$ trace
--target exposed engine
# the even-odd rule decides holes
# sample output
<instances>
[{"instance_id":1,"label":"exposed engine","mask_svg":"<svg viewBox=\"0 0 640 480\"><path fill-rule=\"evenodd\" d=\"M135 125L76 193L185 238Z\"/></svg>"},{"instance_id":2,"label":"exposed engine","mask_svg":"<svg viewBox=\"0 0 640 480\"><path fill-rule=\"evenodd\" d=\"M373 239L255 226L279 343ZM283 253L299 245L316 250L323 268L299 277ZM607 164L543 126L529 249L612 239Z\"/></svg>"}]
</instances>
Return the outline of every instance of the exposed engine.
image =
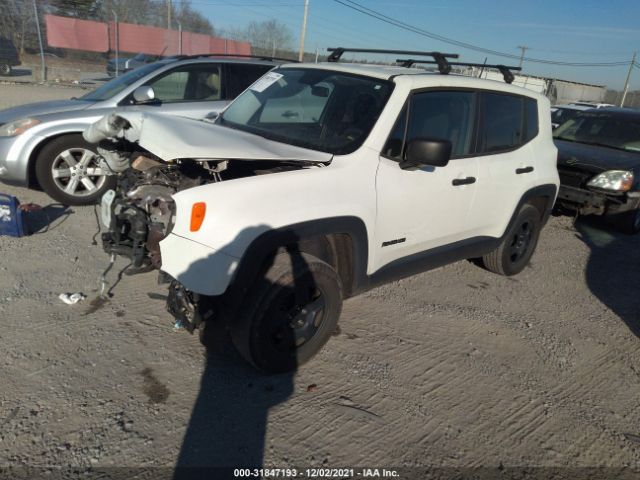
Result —
<instances>
[{"instance_id":1,"label":"exposed engine","mask_svg":"<svg viewBox=\"0 0 640 480\"><path fill-rule=\"evenodd\" d=\"M108 228L108 232L103 233L102 238L105 251L131 258L134 267L150 266L160 269L161 263L159 242L169 234L175 219L175 208L172 195L181 190L221 180L219 172L203 163L192 161L186 161L169 164L143 156L138 156L124 172L120 173L116 190L111 195L107 194L103 199L103 221Z\"/></svg>"},{"instance_id":2,"label":"exposed engine","mask_svg":"<svg viewBox=\"0 0 640 480\"><path fill-rule=\"evenodd\" d=\"M97 145L100 156L99 165L108 174L117 176L116 188L105 193L102 199L102 222L107 229L102 235L103 249L111 255L120 255L130 259L132 266L127 272L134 273L161 268L160 241L169 235L175 223L176 210L173 196L176 192L206 184L252 176L287 171L316 166L323 162L251 159L257 161L187 158L179 158L166 161L140 145L139 137L145 117L128 115L126 119L114 113L102 118L82 133L86 141ZM176 319L177 323L191 331L212 314L208 299L186 290L174 279L170 285L167 307Z\"/></svg>"}]
</instances>

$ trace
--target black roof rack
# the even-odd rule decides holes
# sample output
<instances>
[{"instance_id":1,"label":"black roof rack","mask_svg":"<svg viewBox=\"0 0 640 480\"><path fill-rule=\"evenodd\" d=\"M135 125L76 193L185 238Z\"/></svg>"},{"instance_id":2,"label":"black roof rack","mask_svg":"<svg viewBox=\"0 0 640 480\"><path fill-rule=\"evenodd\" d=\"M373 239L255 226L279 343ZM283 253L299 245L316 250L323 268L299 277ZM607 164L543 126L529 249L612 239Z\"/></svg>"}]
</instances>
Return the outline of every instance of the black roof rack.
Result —
<instances>
[{"instance_id":1,"label":"black roof rack","mask_svg":"<svg viewBox=\"0 0 640 480\"><path fill-rule=\"evenodd\" d=\"M207 57L225 57L248 58L253 58L266 61L282 61L292 63L299 63L299 61L294 59L290 59L277 57L271 57L267 55L257 55L235 54L213 53L207 54L185 55L180 55L170 56L170 58L177 60L193 59Z\"/></svg>"},{"instance_id":2,"label":"black roof rack","mask_svg":"<svg viewBox=\"0 0 640 480\"><path fill-rule=\"evenodd\" d=\"M509 84L513 83L514 77L512 71L519 71L523 69L521 67L517 67L501 65L494 65L463 62L450 62L450 66L464 66L488 68L494 68L499 70L502 74L505 82ZM438 62L416 59L397 59L396 61L404 67L410 67L415 64L435 64Z\"/></svg>"},{"instance_id":3,"label":"black roof rack","mask_svg":"<svg viewBox=\"0 0 640 480\"><path fill-rule=\"evenodd\" d=\"M398 50L363 49L355 48L345 48L340 47L336 48L328 48L327 50L331 53L327 60L330 62L337 62L345 52L369 53L388 54L399 54L417 56L424 56L431 57L435 60L430 62L438 65L438 70L443 74L448 74L451 70L451 65L448 61L449 58L455 59L460 56L457 54L453 54L437 52L410 51Z\"/></svg>"}]
</instances>

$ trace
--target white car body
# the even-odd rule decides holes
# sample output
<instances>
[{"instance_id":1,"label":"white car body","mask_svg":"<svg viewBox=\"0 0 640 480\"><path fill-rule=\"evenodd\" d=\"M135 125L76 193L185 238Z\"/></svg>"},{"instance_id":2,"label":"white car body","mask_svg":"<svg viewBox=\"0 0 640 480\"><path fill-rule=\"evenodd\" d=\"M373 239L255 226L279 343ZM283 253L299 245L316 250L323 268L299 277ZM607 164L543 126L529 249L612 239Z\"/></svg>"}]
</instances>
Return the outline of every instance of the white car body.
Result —
<instances>
[{"instance_id":1,"label":"white car body","mask_svg":"<svg viewBox=\"0 0 640 480\"><path fill-rule=\"evenodd\" d=\"M351 154L333 155L284 144L226 127L194 121L147 117L140 145L168 162L177 158L194 158L251 160L264 158L309 160L326 164L271 175L247 177L199 186L181 191L174 195L177 213L171 233L160 242L163 270L193 293L215 296L224 294L236 276L240 263L250 247L263 233L279 230L322 234L326 225L351 222L364 230L360 251L363 275L372 280L407 259L453 245L463 249L473 241L494 243L502 237L520 204L544 189L546 215L554 202L559 182L556 164L557 151L552 141L549 101L540 94L504 83L461 76L423 73L415 69L394 68L329 63L285 66L279 68L325 69L392 81L395 85L386 105L364 143ZM462 89L508 93L537 101L538 135L523 145L510 151L453 159L444 167L402 170L395 161L380 154L410 93L426 89L443 90ZM191 208L198 202L206 202L206 216L198 231L190 231ZM451 182L472 177L475 183L453 187ZM517 170L524 170L527 175L516 175Z\"/></svg>"}]
</instances>

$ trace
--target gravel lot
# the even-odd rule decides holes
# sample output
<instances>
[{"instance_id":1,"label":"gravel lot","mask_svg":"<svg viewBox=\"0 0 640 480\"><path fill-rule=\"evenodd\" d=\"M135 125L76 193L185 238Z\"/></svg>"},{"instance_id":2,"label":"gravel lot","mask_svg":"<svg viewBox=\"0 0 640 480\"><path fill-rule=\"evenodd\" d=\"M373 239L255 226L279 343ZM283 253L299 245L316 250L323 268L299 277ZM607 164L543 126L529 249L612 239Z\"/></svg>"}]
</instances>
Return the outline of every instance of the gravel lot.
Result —
<instances>
[{"instance_id":1,"label":"gravel lot","mask_svg":"<svg viewBox=\"0 0 640 480\"><path fill-rule=\"evenodd\" d=\"M377 289L345 303L340 331L316 359L291 376L261 377L241 362L223 343L206 353L196 336L174 331L154 273L123 277L109 304L91 307L100 274L109 260L92 241L96 225L93 208L49 209L53 221L48 230L26 238L0 237L0 468L15 467L73 467L73 475L104 467L136 467L141 479L169 475L175 465L338 467L447 467L439 474L452 473L447 468L485 467L492 476L522 470L550 473L533 467L575 468L580 467L640 468L640 294L640 237L621 236L595 223L553 217L543 232L530 268L514 278L499 277L463 261ZM80 89L0 84L0 109L16 103L77 95ZM1 185L0 191L17 194L22 202L50 203L44 193ZM90 298L75 306L67 306L57 298L61 292L84 291ZM403 471L404 478L427 478L417 469ZM105 478L121 470L100 470Z\"/></svg>"}]
</instances>

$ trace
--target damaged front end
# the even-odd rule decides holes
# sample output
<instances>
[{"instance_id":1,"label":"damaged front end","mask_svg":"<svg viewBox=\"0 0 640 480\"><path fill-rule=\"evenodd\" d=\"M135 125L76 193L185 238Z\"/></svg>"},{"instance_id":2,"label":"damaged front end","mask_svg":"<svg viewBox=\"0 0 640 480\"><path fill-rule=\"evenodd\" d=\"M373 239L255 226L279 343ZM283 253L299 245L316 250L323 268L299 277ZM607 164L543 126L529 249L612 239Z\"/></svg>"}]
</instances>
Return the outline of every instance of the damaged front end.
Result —
<instances>
[{"instance_id":1,"label":"damaged front end","mask_svg":"<svg viewBox=\"0 0 640 480\"><path fill-rule=\"evenodd\" d=\"M103 248L111 257L120 256L130 259L129 275L162 268L160 242L170 234L174 226L177 213L173 195L183 190L207 184L264 174L294 170L321 164L331 159L325 156L306 160L289 160L299 152L286 147L264 149L261 143L252 144L244 138L235 138L232 130L216 128L211 123L131 113L124 115L114 113L104 117L86 130L83 135L86 140L98 146L101 168L118 178L116 189L106 192L101 201L102 240ZM176 318L176 324L191 331L214 314L212 298L191 292L170 276L161 272L161 280L170 283L166 309Z\"/></svg>"}]
</instances>

